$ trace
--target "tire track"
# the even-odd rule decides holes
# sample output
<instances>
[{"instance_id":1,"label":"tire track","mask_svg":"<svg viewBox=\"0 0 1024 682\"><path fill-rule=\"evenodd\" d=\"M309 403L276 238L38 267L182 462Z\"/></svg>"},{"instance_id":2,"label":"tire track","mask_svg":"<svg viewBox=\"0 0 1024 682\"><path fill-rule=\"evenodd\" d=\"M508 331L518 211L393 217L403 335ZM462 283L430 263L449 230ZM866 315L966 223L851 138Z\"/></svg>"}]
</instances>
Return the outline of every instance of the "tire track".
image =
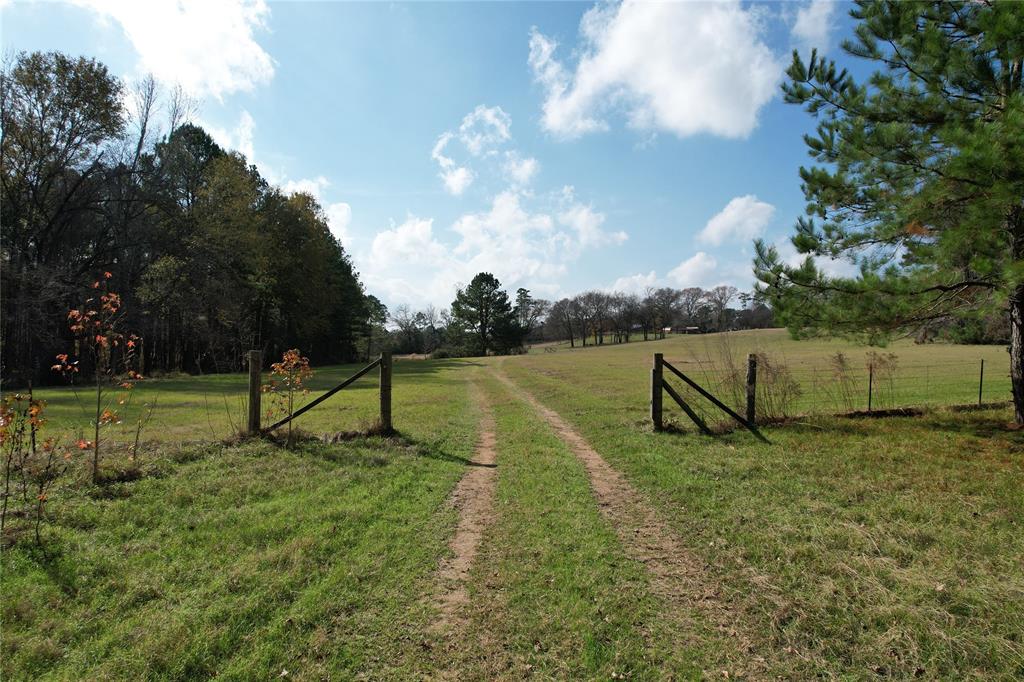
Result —
<instances>
[{"instance_id":1,"label":"tire track","mask_svg":"<svg viewBox=\"0 0 1024 682\"><path fill-rule=\"evenodd\" d=\"M761 639L740 630L742 608L729 603L720 584L706 569L706 564L679 541L674 533L624 476L606 462L573 427L556 412L543 405L531 394L510 379L496 367L493 374L515 395L527 403L547 422L585 467L602 514L611 524L630 557L644 565L650 574L652 591L668 608L668 615L684 640L699 641L707 636L687 613L697 612L715 628L721 636L731 642L730 653L715 661L716 669L726 665L729 670L706 671L715 675L767 678L770 674Z\"/></svg>"},{"instance_id":2,"label":"tire track","mask_svg":"<svg viewBox=\"0 0 1024 682\"><path fill-rule=\"evenodd\" d=\"M457 629L465 623L464 608L469 602L467 583L470 570L477 555L484 532L492 520L496 486L496 428L492 406L482 390L475 386L472 392L482 412L478 444L467 471L456 485L449 499L449 505L460 514L455 533L449 544L452 555L441 560L436 576L438 588L436 601L439 617L434 626L435 631L448 631Z\"/></svg>"}]
</instances>

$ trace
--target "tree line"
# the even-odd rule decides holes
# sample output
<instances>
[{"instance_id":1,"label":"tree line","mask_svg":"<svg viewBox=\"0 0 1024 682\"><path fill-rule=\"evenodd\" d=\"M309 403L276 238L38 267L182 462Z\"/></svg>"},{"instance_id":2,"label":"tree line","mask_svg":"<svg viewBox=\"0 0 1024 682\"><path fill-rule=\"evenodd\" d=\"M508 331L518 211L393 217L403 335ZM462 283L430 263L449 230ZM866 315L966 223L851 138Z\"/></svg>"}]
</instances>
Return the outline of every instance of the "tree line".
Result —
<instances>
[{"instance_id":1,"label":"tree line","mask_svg":"<svg viewBox=\"0 0 1024 682\"><path fill-rule=\"evenodd\" d=\"M585 292L571 298L564 298L552 304L547 312L545 327L550 338L569 341L571 346L580 345L628 342L635 336L642 336L643 340L664 337L667 331L700 333L772 327L773 321L771 310L733 286L721 285L708 290L697 287L678 289L667 287L646 289L643 295L593 290Z\"/></svg>"},{"instance_id":2,"label":"tree line","mask_svg":"<svg viewBox=\"0 0 1024 682\"><path fill-rule=\"evenodd\" d=\"M526 288L518 289L514 301L501 288L500 282L490 273L479 273L468 286L458 291L450 309L437 309L432 306L416 311L407 305L398 305L390 315L392 348L398 353L433 353L435 357L514 353L520 351L527 342L567 341L572 347L613 343L627 343L637 338L663 338L668 331L698 333L772 327L772 310L734 287L725 285L706 290L698 287L676 289L667 287L647 289L643 295L593 290L553 302L533 297Z\"/></svg>"},{"instance_id":3,"label":"tree line","mask_svg":"<svg viewBox=\"0 0 1024 682\"><path fill-rule=\"evenodd\" d=\"M0 342L3 381L18 383L51 381L53 357L69 348L68 313L84 306L99 278L122 297L120 327L141 336L139 355L145 371L217 372L239 369L244 350L261 347L266 358L300 346L315 363L349 361L368 354L387 315L379 301L366 294L344 246L331 234L323 208L308 193L287 194L267 181L244 155L220 148L206 131L188 120L194 104L178 90L163 90L151 77L131 86L110 74L106 66L94 59L38 52L19 54L5 61L0 78L0 199L2 203Z\"/></svg>"}]
</instances>

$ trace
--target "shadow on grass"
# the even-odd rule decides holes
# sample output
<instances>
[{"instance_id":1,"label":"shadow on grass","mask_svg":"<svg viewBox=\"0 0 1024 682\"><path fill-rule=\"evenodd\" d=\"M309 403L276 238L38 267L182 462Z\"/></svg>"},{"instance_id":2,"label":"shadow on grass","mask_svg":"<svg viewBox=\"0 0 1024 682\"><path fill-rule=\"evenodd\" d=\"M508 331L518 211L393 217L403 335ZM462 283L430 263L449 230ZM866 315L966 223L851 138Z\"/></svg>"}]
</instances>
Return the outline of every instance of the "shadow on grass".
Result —
<instances>
[{"instance_id":1,"label":"shadow on grass","mask_svg":"<svg viewBox=\"0 0 1024 682\"><path fill-rule=\"evenodd\" d=\"M762 426L782 432L788 431L796 433L833 434L840 436L856 436L883 435L891 431L895 424L926 429L930 431L970 435L982 438L1002 438L1024 444L1024 432L1011 423L999 404L979 407L974 406L921 408L906 408L835 415L818 415L788 418L767 423Z\"/></svg>"},{"instance_id":2,"label":"shadow on grass","mask_svg":"<svg viewBox=\"0 0 1024 682\"><path fill-rule=\"evenodd\" d=\"M367 431L347 431L318 436L305 432L293 434L293 450L318 457L336 463L348 463L365 466L386 466L392 462L384 456L366 457L364 453L368 451L377 451L395 453L476 467L495 468L494 464L485 464L447 452L435 443L414 439L396 430L386 436L371 429ZM283 438L261 439L283 449L285 445ZM344 444L353 446L354 450L346 450L335 446ZM242 442L259 442L251 440Z\"/></svg>"},{"instance_id":3,"label":"shadow on grass","mask_svg":"<svg viewBox=\"0 0 1024 682\"><path fill-rule=\"evenodd\" d=\"M418 379L451 369L482 366L479 362L468 359L450 359L426 360L410 359L402 360L396 359L393 365L393 382L400 382L403 377ZM314 377L308 382L308 388L314 391L324 391L329 390L351 375L362 369L366 365L346 365L321 368L314 368ZM376 390L378 383L377 369L372 371L345 389L346 391L357 390Z\"/></svg>"}]
</instances>

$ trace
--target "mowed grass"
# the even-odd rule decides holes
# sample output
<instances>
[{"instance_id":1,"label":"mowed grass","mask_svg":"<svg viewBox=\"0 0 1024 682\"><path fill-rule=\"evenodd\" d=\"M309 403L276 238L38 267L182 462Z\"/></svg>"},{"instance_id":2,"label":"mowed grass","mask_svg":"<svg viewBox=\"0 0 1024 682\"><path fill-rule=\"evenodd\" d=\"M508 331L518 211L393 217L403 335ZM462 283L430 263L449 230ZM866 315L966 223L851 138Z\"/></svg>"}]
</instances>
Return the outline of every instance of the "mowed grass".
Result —
<instances>
[{"instance_id":1,"label":"mowed grass","mask_svg":"<svg viewBox=\"0 0 1024 682\"><path fill-rule=\"evenodd\" d=\"M765 354L771 363L784 369L801 389L789 407L793 414L827 414L867 409L869 353L896 356L894 370L876 369L872 388L874 409L977 403L980 383L984 403L1010 400L1009 359L1005 346L991 345L918 344L904 338L879 349L835 339L792 340L785 330L771 329L700 335L670 335L664 340L639 341L623 344L571 348L566 344L542 345L530 350L531 367L556 376L563 371L567 379L576 365L594 363L615 371L593 377L593 382L613 382L623 377L647 379L655 353L663 353L665 359L730 404L742 403L744 393L731 391L725 377L735 368L742 385L748 353ZM837 379L831 359L841 352L848 361L846 399ZM583 353L599 353L600 358L583 359ZM758 371L762 384L767 380L764 366ZM601 387L613 391L614 383L605 383ZM981 360L985 361L983 381L981 377ZM683 386L677 379L672 379L677 387Z\"/></svg>"},{"instance_id":2,"label":"mowed grass","mask_svg":"<svg viewBox=\"0 0 1024 682\"><path fill-rule=\"evenodd\" d=\"M808 417L793 424L763 430L773 444L764 446L742 431L715 438L687 434L653 433L647 417L649 369L630 360L651 353L661 343L639 344L643 351L621 347L496 359L510 377L573 423L605 458L656 504L684 543L711 566L737 611L737 628L763 635L762 645L784 656L783 676L893 677L1018 679L1024 671L1024 434L1005 428L1013 413L1007 408L965 413L938 411L917 417L862 418ZM662 346L669 357L683 354L669 342Z\"/></svg>"},{"instance_id":3,"label":"mowed grass","mask_svg":"<svg viewBox=\"0 0 1024 682\"><path fill-rule=\"evenodd\" d=\"M399 678L419 676L432 665L420 644L435 616L423 598L452 529L455 515L443 504L474 446L478 415L466 394L466 373L453 366L437 366L428 374L406 376L399 394L401 439L368 438L337 444L307 443L291 451L266 443L150 448L145 452L142 479L93 487L75 481L51 494L52 522L44 527L45 553L27 540L2 552L2 679L252 679Z\"/></svg>"}]
</instances>

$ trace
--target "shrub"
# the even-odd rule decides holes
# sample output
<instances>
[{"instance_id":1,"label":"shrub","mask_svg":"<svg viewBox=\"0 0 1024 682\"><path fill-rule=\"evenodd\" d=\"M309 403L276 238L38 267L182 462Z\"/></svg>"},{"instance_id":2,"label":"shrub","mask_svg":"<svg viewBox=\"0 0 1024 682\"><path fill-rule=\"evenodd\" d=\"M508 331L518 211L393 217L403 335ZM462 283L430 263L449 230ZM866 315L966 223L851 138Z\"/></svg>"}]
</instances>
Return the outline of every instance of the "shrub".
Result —
<instances>
[{"instance_id":1,"label":"shrub","mask_svg":"<svg viewBox=\"0 0 1024 682\"><path fill-rule=\"evenodd\" d=\"M12 530L8 522L14 510L12 503L19 506L17 516L32 524L36 543L42 545L40 531L51 490L55 483L66 471L71 458L71 450L58 444L51 438L38 444L38 435L45 422L43 415L45 403L27 394L8 394L0 403L0 447L4 461L4 485L2 507L0 511L0 528L6 535ZM16 532L10 532L11 536L16 537Z\"/></svg>"},{"instance_id":2,"label":"shrub","mask_svg":"<svg viewBox=\"0 0 1024 682\"><path fill-rule=\"evenodd\" d=\"M293 423L290 418L294 416L296 394L308 395L309 391L305 383L314 376L307 357L302 356L298 349L292 349L284 352L280 362L272 364L272 376L276 377L263 389L272 394L272 403L267 417L283 413L289 417L288 427L287 446L291 447L293 440Z\"/></svg>"},{"instance_id":3,"label":"shrub","mask_svg":"<svg viewBox=\"0 0 1024 682\"><path fill-rule=\"evenodd\" d=\"M80 353L83 346L90 357L94 373L95 397L93 420L93 441L79 440L79 448L85 443L93 452L91 475L94 484L99 482L100 433L103 426L122 422L106 391L108 384L130 392L136 382L144 378L134 369L137 359L135 348L140 340L135 334L123 334L118 328L124 314L119 294L109 291L107 284L113 273L105 272L91 285L98 295L88 298L81 307L70 310L67 317L70 330L75 338L75 352ZM80 371L80 361L66 352L58 355L52 369L61 373L73 383L75 377ZM118 404L124 404L124 397L118 399Z\"/></svg>"}]
</instances>

